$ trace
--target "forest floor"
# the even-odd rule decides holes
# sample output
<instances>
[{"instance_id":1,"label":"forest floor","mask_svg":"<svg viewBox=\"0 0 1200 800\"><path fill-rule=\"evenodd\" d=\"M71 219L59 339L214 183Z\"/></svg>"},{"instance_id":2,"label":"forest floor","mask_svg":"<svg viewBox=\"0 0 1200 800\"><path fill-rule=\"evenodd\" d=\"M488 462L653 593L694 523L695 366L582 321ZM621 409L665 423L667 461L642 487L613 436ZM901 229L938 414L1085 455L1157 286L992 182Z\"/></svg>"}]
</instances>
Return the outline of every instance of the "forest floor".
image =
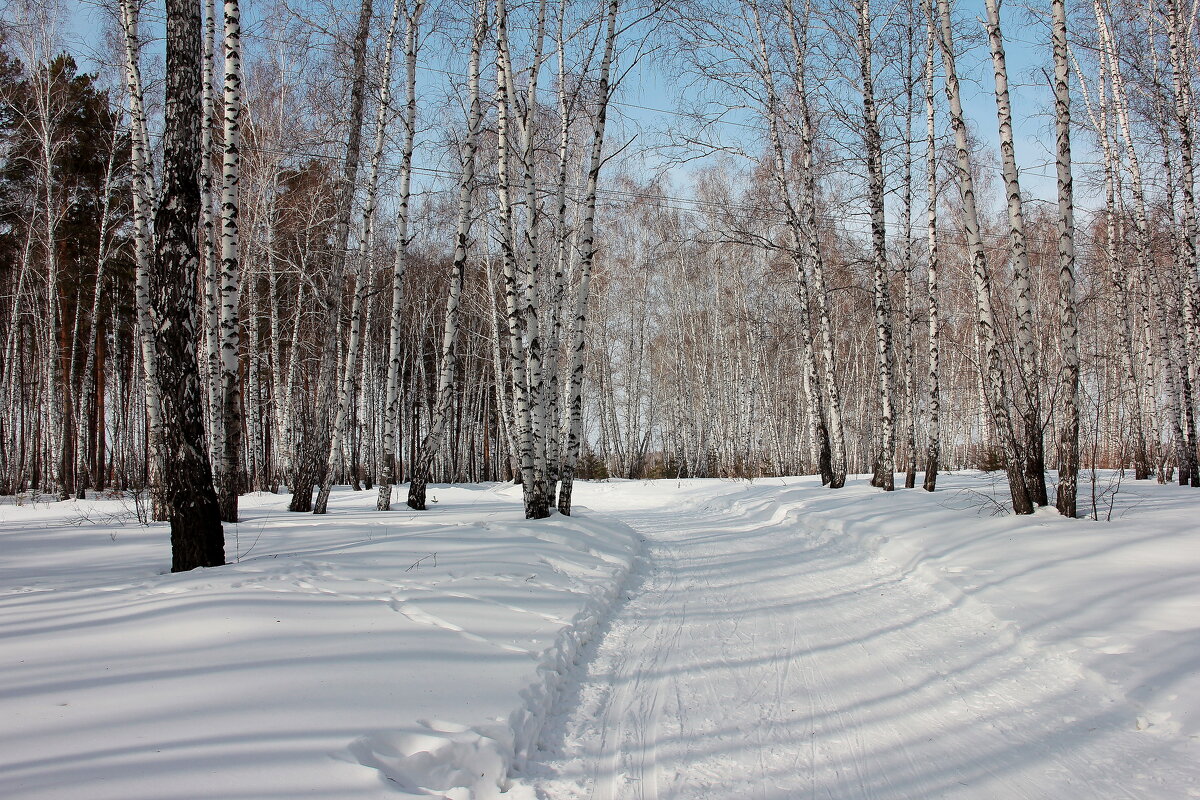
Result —
<instances>
[{"instance_id":1,"label":"forest floor","mask_svg":"<svg viewBox=\"0 0 1200 800\"><path fill-rule=\"evenodd\" d=\"M164 525L142 526L129 498L0 504L0 797L144 800L445 797L451 800L617 798L813 798L890 800L932 798L1200 798L1200 491L1100 476L1096 521L994 515L1002 490L993 474L963 473L944 477L939 492L877 492L858 479L839 492L824 490L811 479L614 481L578 486L579 514L533 523L521 520L519 488L501 485L434 488L430 512L373 512L374 492L336 491L327 517L287 514L285 497L260 494L243 498L242 522L227 528L227 567L171 575Z\"/></svg>"}]
</instances>

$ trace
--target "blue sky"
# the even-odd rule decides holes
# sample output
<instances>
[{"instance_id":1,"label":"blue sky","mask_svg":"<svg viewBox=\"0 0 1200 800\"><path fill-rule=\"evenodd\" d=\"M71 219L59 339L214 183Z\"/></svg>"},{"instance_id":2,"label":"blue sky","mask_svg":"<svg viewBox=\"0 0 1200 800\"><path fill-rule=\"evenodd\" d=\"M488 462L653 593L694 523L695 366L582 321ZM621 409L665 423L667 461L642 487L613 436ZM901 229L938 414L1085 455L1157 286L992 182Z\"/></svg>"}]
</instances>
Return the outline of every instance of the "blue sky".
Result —
<instances>
[{"instance_id":1,"label":"blue sky","mask_svg":"<svg viewBox=\"0 0 1200 800\"><path fill-rule=\"evenodd\" d=\"M1022 189L1034 200L1052 202L1056 196L1053 157L1052 99L1042 68L1049 63L1048 31L1041 25L1023 24L1029 17L1016 12L1005 15L1006 37L1018 160L1021 167ZM639 141L629 150L634 153L641 144L654 141L667 123L680 121L669 112L679 107L679 66L649 58L643 60L620 89L618 121L613 133L629 135L636 131ZM963 82L965 107L978 135L995 152L997 145L995 106L992 94L991 61L983 38L960 59L959 68ZM90 55L101 50L102 25L109 0L64 0L70 10L65 38L85 70L96 68ZM672 193L687 195L687 177L700 161L671 169ZM431 64L454 65L455 56L431 41L422 60ZM964 19L983 13L982 2L960 3L959 16ZM1077 136L1074 149L1077 162L1086 161L1090 155L1082 136ZM257 2L244 2L244 15L249 22L255 20ZM438 72L426 72L422 78L432 83L445 80ZM153 6L145 12L148 19L161 17L161 10ZM744 137L746 130L730 126L731 134ZM990 200L994 204L1000 201L997 184ZM1088 197L1079 197L1081 205L1088 206Z\"/></svg>"}]
</instances>

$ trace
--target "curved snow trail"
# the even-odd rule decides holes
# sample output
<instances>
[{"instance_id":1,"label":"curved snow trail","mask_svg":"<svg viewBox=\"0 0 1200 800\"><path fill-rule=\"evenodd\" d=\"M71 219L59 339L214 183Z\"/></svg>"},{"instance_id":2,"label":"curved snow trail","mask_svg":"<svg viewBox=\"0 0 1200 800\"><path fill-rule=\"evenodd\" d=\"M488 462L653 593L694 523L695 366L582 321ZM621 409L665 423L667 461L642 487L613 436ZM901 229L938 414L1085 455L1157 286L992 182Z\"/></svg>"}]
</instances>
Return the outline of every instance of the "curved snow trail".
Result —
<instances>
[{"instance_id":1,"label":"curved snow trail","mask_svg":"<svg viewBox=\"0 0 1200 800\"><path fill-rule=\"evenodd\" d=\"M547 800L675 800L729 798L756 800L911 800L948 797L976 800L1172 798L1200 796L1197 770L1165 742L1134 730L1134 714L1108 687L1064 657L1040 655L984 610L964 608L919 582L906 579L855 541L805 526L802 497L818 490L751 488L732 508L718 500L719 509L603 509L623 518L646 538L646 553L622 606L592 648L543 730L541 761L530 764L522 779Z\"/></svg>"}]
</instances>

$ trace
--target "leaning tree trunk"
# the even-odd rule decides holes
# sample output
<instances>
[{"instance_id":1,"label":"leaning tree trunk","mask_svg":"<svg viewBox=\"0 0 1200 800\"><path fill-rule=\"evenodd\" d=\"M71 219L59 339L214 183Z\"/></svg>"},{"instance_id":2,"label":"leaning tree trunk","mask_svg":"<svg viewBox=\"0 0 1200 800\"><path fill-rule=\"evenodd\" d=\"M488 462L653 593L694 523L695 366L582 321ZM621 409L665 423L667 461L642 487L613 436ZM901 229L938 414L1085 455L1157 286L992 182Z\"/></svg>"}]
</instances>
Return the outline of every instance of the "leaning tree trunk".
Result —
<instances>
[{"instance_id":1,"label":"leaning tree trunk","mask_svg":"<svg viewBox=\"0 0 1200 800\"><path fill-rule=\"evenodd\" d=\"M1021 448L1026 476L1026 484L1032 500L1041 507L1048 503L1045 481L1038 378L1036 370L1032 293L1029 258L1027 252L1023 209L1016 162L1005 51L997 0L985 0L989 41L992 58L1002 169L1010 228L1010 250L1016 294L1016 337L1024 392L1020 409L1023 425Z\"/></svg>"},{"instance_id":2,"label":"leaning tree trunk","mask_svg":"<svg viewBox=\"0 0 1200 800\"><path fill-rule=\"evenodd\" d=\"M1079 466L1079 436L1080 416L1078 398L1080 364L1079 359L1077 318L1075 304L1075 284L1074 219L1070 135L1070 99L1067 51L1067 26L1064 0L1051 0L1054 60L1057 173L1059 216L1058 223L1059 313L1062 359L1060 382L1061 431L1058 446L1058 462L1059 478L1056 507L1063 516L1074 517L1077 512L1077 477Z\"/></svg>"},{"instance_id":3,"label":"leaning tree trunk","mask_svg":"<svg viewBox=\"0 0 1200 800\"><path fill-rule=\"evenodd\" d=\"M806 400L809 435L813 458L824 486L833 482L832 456L828 428L825 424L819 389L820 380L816 360L816 352L810 332L811 310L807 276L804 266L803 246L805 235L802 217L793 201L786 169L787 160L780 125L784 113L778 97L774 72L768 55L766 38L757 2L751 2L751 7L756 37L758 60L756 68L766 93L766 116L773 157L773 179L783 204L789 232L792 239L791 253L797 281L801 351L802 385Z\"/></svg>"},{"instance_id":4,"label":"leaning tree trunk","mask_svg":"<svg viewBox=\"0 0 1200 800\"><path fill-rule=\"evenodd\" d=\"M195 352L196 330L195 287L199 264L197 234L200 222L201 22L198 4L184 0L166 0L166 83L164 112L162 196L155 217L155 262L151 277L151 298L158 357L157 374L162 409L162 448L164 493L170 519L173 572L224 564L224 542L219 510L205 447L200 375Z\"/></svg>"},{"instance_id":5,"label":"leaning tree trunk","mask_svg":"<svg viewBox=\"0 0 1200 800\"><path fill-rule=\"evenodd\" d=\"M315 424L306 435L289 511L312 511L317 514L326 514L328 498L340 454L332 452L332 425L336 412L338 381L338 356L345 263L361 149L362 125L365 100L367 47L372 9L372 0L362 0L352 51L353 75L351 82L347 145L338 187L331 262L323 305L326 333L323 339L317 385L317 404ZM311 501L313 484L320 484L321 491L316 504Z\"/></svg>"},{"instance_id":6,"label":"leaning tree trunk","mask_svg":"<svg viewBox=\"0 0 1200 800\"><path fill-rule=\"evenodd\" d=\"M594 120L585 194L583 218L579 236L580 248L579 280L576 291L571 343L571 370L568 386L567 402L568 420L565 450L560 471L561 484L559 490L557 507L561 514L570 515L575 471L582 445L582 389L587 308L591 274L596 252L594 229L597 190L602 158L608 104L611 98L610 74L617 32L618 0L610 0L606 14L605 48L601 63L597 95L597 108Z\"/></svg>"},{"instance_id":7,"label":"leaning tree trunk","mask_svg":"<svg viewBox=\"0 0 1200 800\"><path fill-rule=\"evenodd\" d=\"M980 369L982 384L986 373L987 402L995 429L1006 455L1006 466L1014 512L1018 514L1032 514L1034 509L1025 481L1024 465L1017 447L1008 404L1008 389L1001 359L991 294L990 278L975 198L967 132L955 62L949 0L938 0L941 34L940 39L952 127L955 135L958 182L963 208L963 224L972 258L972 273L977 313L977 331L983 353Z\"/></svg>"},{"instance_id":8,"label":"leaning tree trunk","mask_svg":"<svg viewBox=\"0 0 1200 800\"><path fill-rule=\"evenodd\" d=\"M344 449L350 411L354 396L358 354L362 346L362 327L363 307L368 303L367 286L370 281L369 261L374 239L374 219L380 167L390 101L390 79L395 33L401 5L400 0L395 0L387 34L381 76L380 92L376 116L374 143L369 167L362 221L354 269L349 339L345 352L331 433L328 466L316 503L316 513L324 513L335 475L344 471Z\"/></svg>"},{"instance_id":9,"label":"leaning tree trunk","mask_svg":"<svg viewBox=\"0 0 1200 800\"><path fill-rule=\"evenodd\" d=\"M841 392L836 380L835 355L828 290L819 238L816 205L816 173L814 153L814 133L807 93L807 19L796 18L791 2L784 5L791 40L796 100L798 105L801 189L800 196L803 243L807 274L812 277L810 298L815 296L818 330L822 355L822 383L824 387L826 420L830 446L830 488L844 488L847 470L847 458Z\"/></svg>"},{"instance_id":10,"label":"leaning tree trunk","mask_svg":"<svg viewBox=\"0 0 1200 800\"><path fill-rule=\"evenodd\" d=\"M1135 247L1139 273L1151 289L1151 295L1163 296L1153 287L1158 281L1150 256L1153 248L1143 176L1131 127L1128 99L1108 19L1108 12L1103 9L1099 0L1094 0L1093 5L1102 57L1112 84L1113 102L1119 129L1126 146L1126 154L1129 164L1136 236ZM1173 374L1177 368L1165 322L1159 326L1159 347L1166 366L1164 377L1169 418L1177 441L1182 448L1184 438L1181 421L1180 392L1177 377ZM1145 373L1149 382L1150 371Z\"/></svg>"},{"instance_id":11,"label":"leaning tree trunk","mask_svg":"<svg viewBox=\"0 0 1200 800\"><path fill-rule=\"evenodd\" d=\"M437 389L430 426L420 446L418 454L412 466L407 505L415 510L426 510L426 491L434 458L439 448L449 417L456 377L457 344L460 330L459 309L469 251L473 215L472 202L475 180L476 156L483 115L480 99L480 62L484 31L483 26L477 26L473 40L468 70L468 128L462 151L458 195L458 205L454 252L446 304Z\"/></svg>"}]
</instances>

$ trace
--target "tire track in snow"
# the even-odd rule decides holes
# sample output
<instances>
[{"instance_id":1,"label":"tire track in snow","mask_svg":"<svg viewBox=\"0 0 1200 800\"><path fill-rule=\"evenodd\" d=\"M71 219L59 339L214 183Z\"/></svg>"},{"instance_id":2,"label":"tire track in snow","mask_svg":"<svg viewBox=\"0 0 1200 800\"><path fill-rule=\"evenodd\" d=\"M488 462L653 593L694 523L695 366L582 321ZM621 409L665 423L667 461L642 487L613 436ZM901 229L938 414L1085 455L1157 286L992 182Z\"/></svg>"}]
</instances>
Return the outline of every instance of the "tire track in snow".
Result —
<instances>
[{"instance_id":1,"label":"tire track in snow","mask_svg":"<svg viewBox=\"0 0 1200 800\"><path fill-rule=\"evenodd\" d=\"M648 539L639 581L578 674L543 733L544 761L532 764L526 778L547 800L684 800L711 798L882 800L940 797L980 800L1164 797L1162 773L1196 775L1155 742L1133 731L1125 709L1068 664L1030 652L1002 625L901 576L854 541L804 526L802 492L787 490L788 500L800 513L786 513L770 495L783 491L756 486L743 493L739 513L663 512L617 513Z\"/></svg>"}]
</instances>

